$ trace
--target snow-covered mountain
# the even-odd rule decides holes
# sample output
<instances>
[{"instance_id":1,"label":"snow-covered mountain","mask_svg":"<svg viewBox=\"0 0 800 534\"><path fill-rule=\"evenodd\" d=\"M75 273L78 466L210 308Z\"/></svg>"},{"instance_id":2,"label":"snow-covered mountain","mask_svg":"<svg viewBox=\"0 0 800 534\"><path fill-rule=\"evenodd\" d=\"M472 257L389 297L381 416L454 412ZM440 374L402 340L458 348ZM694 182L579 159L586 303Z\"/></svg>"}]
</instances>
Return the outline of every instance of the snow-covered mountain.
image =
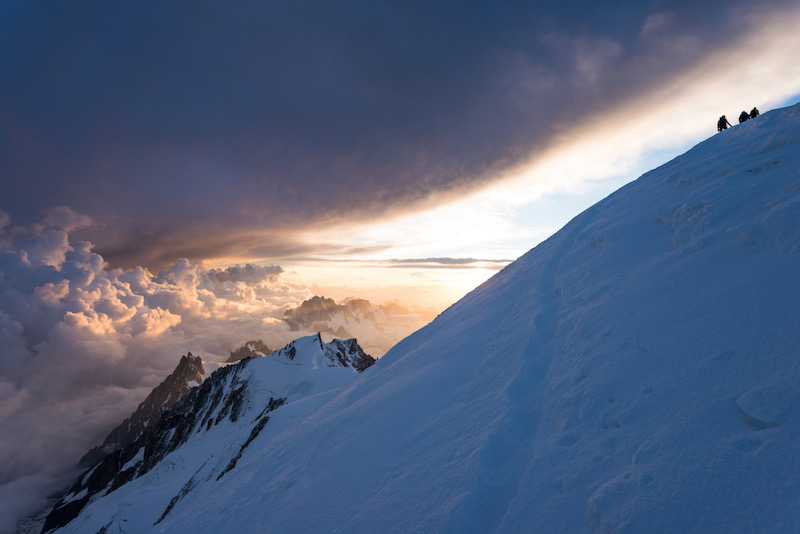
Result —
<instances>
[{"instance_id":1,"label":"snow-covered mountain","mask_svg":"<svg viewBox=\"0 0 800 534\"><path fill-rule=\"evenodd\" d=\"M366 299L350 298L339 304L332 299L320 296L314 296L297 307L286 311L283 319L292 332L320 332L328 338L358 338L366 351L377 357L381 356L400 340L422 327L435 317L436 313L431 310L404 307L395 302L376 306Z\"/></svg>"},{"instance_id":2,"label":"snow-covered mountain","mask_svg":"<svg viewBox=\"0 0 800 534\"><path fill-rule=\"evenodd\" d=\"M151 471L93 503L64 531L75 532L383 532L799 532L800 518L800 290L800 105L768 113L724 132L630 184L575 218L567 226L458 302L423 329L403 340L366 372L339 389L315 396L316 380L293 381L304 398L293 402L291 391L271 391L253 359L236 376L236 384L247 384L251 409L240 420L254 426L269 411L266 430L246 436L228 418L192 437ZM289 403L270 413L270 403L286 396ZM291 360L274 366L289 369ZM225 470L235 456L235 469Z\"/></svg>"},{"instance_id":3,"label":"snow-covered mountain","mask_svg":"<svg viewBox=\"0 0 800 534\"><path fill-rule=\"evenodd\" d=\"M174 505L191 494L198 485L214 483L233 470L250 443L263 431L271 433L273 427L286 429L310 413L323 401L375 361L363 352L354 339L323 343L319 335L297 339L285 347L266 356L250 358L217 370L206 380L185 395L153 425L146 426L138 437L107 455L84 473L48 516L44 526L44 532L62 527L61 532L107 532L112 525L124 531L152 526L160 517L166 517ZM190 355L182 359L178 369L183 369L188 360L196 369L199 359ZM145 498L143 502L130 502L130 495ZM161 385L147 399L160 392ZM272 417L277 420L266 426Z\"/></svg>"},{"instance_id":4,"label":"snow-covered mountain","mask_svg":"<svg viewBox=\"0 0 800 534\"><path fill-rule=\"evenodd\" d=\"M138 439L148 427L154 425L164 412L170 410L177 402L193 388L202 383L205 369L201 358L190 353L181 357L178 364L173 372L153 390L131 415L109 433L101 445L92 449L80 460L79 465L85 468L93 466L105 456L115 450L123 448Z\"/></svg>"}]
</instances>

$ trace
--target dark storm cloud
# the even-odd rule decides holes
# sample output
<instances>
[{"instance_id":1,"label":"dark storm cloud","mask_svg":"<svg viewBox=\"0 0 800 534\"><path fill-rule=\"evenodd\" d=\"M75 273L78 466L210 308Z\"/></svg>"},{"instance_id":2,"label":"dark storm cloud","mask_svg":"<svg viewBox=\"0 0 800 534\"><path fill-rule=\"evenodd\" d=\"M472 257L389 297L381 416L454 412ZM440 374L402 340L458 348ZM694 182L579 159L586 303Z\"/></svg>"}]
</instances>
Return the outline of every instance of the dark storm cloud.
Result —
<instances>
[{"instance_id":1,"label":"dark storm cloud","mask_svg":"<svg viewBox=\"0 0 800 534\"><path fill-rule=\"evenodd\" d=\"M97 224L85 234L113 264L126 264L273 251L279 257L294 228L308 229L332 221L382 216L476 188L503 170L530 157L568 127L651 88L736 38L743 12L731 1L509 2L313 2L242 1L78 2L11 1L0 4L0 178L0 206L21 224L37 220L42 209L64 204L90 216ZM781 5L780 0L745 4L763 9Z\"/></svg>"}]
</instances>

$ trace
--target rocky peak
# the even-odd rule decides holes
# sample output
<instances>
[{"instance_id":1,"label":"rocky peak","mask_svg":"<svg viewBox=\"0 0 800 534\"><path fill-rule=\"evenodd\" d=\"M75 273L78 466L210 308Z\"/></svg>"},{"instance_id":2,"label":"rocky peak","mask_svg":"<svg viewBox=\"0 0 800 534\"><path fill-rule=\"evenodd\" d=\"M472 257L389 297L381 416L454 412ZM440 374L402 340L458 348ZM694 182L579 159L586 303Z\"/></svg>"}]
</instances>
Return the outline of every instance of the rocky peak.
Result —
<instances>
[{"instance_id":1,"label":"rocky peak","mask_svg":"<svg viewBox=\"0 0 800 534\"><path fill-rule=\"evenodd\" d=\"M350 367L359 373L375 363L375 359L365 353L354 338L345 340L335 339L328 343L322 341L321 332L311 336L303 337L291 342L283 348L274 352L273 357L294 361L298 365L309 365L314 368L331 367ZM295 361L298 354L302 355L304 361Z\"/></svg>"},{"instance_id":2,"label":"rocky peak","mask_svg":"<svg viewBox=\"0 0 800 534\"><path fill-rule=\"evenodd\" d=\"M360 314L366 314L372 312L372 305L369 300L363 299L356 298L345 301L344 306L345 311L355 315Z\"/></svg>"},{"instance_id":3,"label":"rocky peak","mask_svg":"<svg viewBox=\"0 0 800 534\"><path fill-rule=\"evenodd\" d=\"M179 391L181 392L179 396L183 396L187 392L189 388L202 383L205 369L201 358L188 351L187 356L182 356L174 372L166 378L158 388L166 384L172 392Z\"/></svg>"},{"instance_id":4,"label":"rocky peak","mask_svg":"<svg viewBox=\"0 0 800 534\"><path fill-rule=\"evenodd\" d=\"M295 310L299 313L305 313L319 311L328 311L336 309L338 305L333 299L322 296L313 296L312 298L305 301Z\"/></svg>"},{"instance_id":5,"label":"rocky peak","mask_svg":"<svg viewBox=\"0 0 800 534\"><path fill-rule=\"evenodd\" d=\"M315 296L303 302L298 308L287 310L284 315L284 320L292 331L315 328L316 325L324 325L342 308L332 299L319 296Z\"/></svg>"},{"instance_id":6,"label":"rocky peak","mask_svg":"<svg viewBox=\"0 0 800 534\"><path fill-rule=\"evenodd\" d=\"M198 373L204 372L201 359L190 354L181 358L175 371L157 387L133 415L110 434L107 440L122 428L120 436L131 436L127 429L135 427L150 406L155 406L163 399L162 409L155 418L127 443L104 454L102 448L97 448L102 455L97 462L92 463L62 499L54 507L46 518L43 533L65 525L77 516L86 505L99 495L113 491L124 484L148 472L169 453L177 449L200 427L208 429L224 420L236 422L247 404L247 383L239 377L252 359L248 359L238 364L221 368L199 387L188 387L185 394L177 398L170 393L181 391L187 382L203 379ZM271 411L284 403L283 399L271 399L266 411Z\"/></svg>"},{"instance_id":7,"label":"rocky peak","mask_svg":"<svg viewBox=\"0 0 800 534\"><path fill-rule=\"evenodd\" d=\"M157 422L162 413L172 408L176 402L188 393L192 388L201 384L205 373L205 369L201 358L188 352L186 356L181 357L174 371L161 382L145 399L130 416L108 434L101 446L92 449L79 461L79 466L86 467L93 465L107 454L115 450L123 448L133 442L149 427Z\"/></svg>"},{"instance_id":8,"label":"rocky peak","mask_svg":"<svg viewBox=\"0 0 800 534\"><path fill-rule=\"evenodd\" d=\"M244 343L246 344L235 351L231 351L227 362L232 363L240 361L244 359L256 357L262 357L273 352L262 340L254 340Z\"/></svg>"},{"instance_id":9,"label":"rocky peak","mask_svg":"<svg viewBox=\"0 0 800 534\"><path fill-rule=\"evenodd\" d=\"M335 339L326 345L332 361L338 362L339 365L353 368L359 373L374 364L376 360L364 352L355 339L349 339L345 340Z\"/></svg>"}]
</instances>

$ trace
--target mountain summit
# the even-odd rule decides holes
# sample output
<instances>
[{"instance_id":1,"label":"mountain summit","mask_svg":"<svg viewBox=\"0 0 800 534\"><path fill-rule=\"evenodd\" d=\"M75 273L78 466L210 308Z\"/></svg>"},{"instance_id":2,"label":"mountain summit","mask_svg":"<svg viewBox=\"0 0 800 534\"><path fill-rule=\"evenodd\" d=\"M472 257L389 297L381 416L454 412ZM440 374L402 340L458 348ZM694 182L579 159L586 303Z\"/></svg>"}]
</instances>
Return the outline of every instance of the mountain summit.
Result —
<instances>
[{"instance_id":1,"label":"mountain summit","mask_svg":"<svg viewBox=\"0 0 800 534\"><path fill-rule=\"evenodd\" d=\"M109 494L86 508L70 531L175 532L489 532L792 532L800 530L800 461L796 452L800 436L800 327L800 283L800 106L770 112L711 138L680 157L638 179L576 217L568 225L458 302L426 327L400 342L369 370L324 399L308 394L316 409L297 409L297 419L289 418L290 401L238 457L237 468L208 483L231 458L209 455L189 466L186 455L164 462L160 477ZM164 500L175 494L175 483L189 489L162 514ZM184 477L163 490L170 468ZM248 387L257 392L265 387L254 374ZM140 510L159 509L144 518Z\"/></svg>"},{"instance_id":2,"label":"mountain summit","mask_svg":"<svg viewBox=\"0 0 800 534\"><path fill-rule=\"evenodd\" d=\"M346 338L358 338L364 349L372 355L379 357L389 350L396 342L428 323L436 315L432 311L417 307L406 308L395 302L381 305L375 305L364 299L349 298L340 304L329 298L314 296L295 308L286 310L283 320L292 332L320 332L327 337Z\"/></svg>"},{"instance_id":3,"label":"mountain summit","mask_svg":"<svg viewBox=\"0 0 800 534\"><path fill-rule=\"evenodd\" d=\"M186 356L182 356L174 371L160 384L156 387L128 418L110 432L101 445L90 450L79 462L79 466L86 468L92 466L106 455L131 443L141 436L148 427L156 423L161 415L173 407L177 401L190 391L190 389L202 383L205 370L201 358L189 352Z\"/></svg>"}]
</instances>

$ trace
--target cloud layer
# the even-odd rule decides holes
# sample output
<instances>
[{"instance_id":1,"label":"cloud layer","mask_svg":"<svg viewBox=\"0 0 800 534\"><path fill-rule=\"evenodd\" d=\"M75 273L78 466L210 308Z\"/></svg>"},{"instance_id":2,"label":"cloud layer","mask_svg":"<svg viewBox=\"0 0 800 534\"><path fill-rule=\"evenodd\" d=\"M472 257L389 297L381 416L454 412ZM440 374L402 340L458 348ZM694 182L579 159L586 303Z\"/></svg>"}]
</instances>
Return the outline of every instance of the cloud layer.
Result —
<instances>
[{"instance_id":1,"label":"cloud layer","mask_svg":"<svg viewBox=\"0 0 800 534\"><path fill-rule=\"evenodd\" d=\"M792 5L785 0L685 2L670 0L567 3L397 2L237 2L235 7L215 1L105 4L80 0L71 3L9 2L0 7L0 46L15 52L0 57L0 66L10 82L0 86L0 155L0 198L15 201L2 207L21 223L32 223L41 209L65 203L103 224L82 231L114 265L168 266L178 257L277 257L309 252L293 233L340 220L369 219L474 191L539 152L580 125L664 84L711 54L747 36L749 14Z\"/></svg>"}]
</instances>

